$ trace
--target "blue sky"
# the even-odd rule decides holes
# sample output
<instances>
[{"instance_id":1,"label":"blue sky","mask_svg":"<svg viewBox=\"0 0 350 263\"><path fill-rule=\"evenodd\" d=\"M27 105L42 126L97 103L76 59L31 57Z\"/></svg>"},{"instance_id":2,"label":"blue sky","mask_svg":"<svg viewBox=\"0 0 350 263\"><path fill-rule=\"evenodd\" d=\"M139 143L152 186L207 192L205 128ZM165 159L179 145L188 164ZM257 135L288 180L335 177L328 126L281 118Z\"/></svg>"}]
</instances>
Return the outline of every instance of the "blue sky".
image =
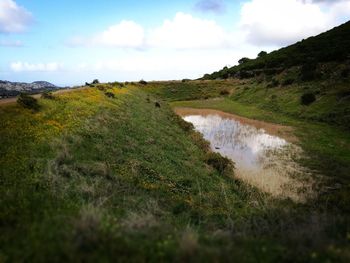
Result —
<instances>
[{"instance_id":1,"label":"blue sky","mask_svg":"<svg viewBox=\"0 0 350 263\"><path fill-rule=\"evenodd\" d=\"M153 80L195 78L228 65L234 65L242 56L255 57L260 50L270 51L324 31L349 20L350 14L350 1L346 0L204 0L157 1L77 0L45 1L41 0L0 0L0 79L29 82L39 80L46 80L59 85L78 85L97 78L103 81L118 81L146 79Z\"/></svg>"}]
</instances>

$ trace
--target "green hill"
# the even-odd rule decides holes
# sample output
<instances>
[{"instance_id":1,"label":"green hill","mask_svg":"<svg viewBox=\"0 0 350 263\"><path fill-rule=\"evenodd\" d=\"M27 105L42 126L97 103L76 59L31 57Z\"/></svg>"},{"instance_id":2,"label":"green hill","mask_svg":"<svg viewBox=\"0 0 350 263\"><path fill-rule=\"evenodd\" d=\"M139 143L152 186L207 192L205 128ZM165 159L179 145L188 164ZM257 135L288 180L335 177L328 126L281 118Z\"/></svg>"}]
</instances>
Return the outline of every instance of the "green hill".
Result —
<instances>
[{"instance_id":1,"label":"green hill","mask_svg":"<svg viewBox=\"0 0 350 263\"><path fill-rule=\"evenodd\" d=\"M243 78L254 77L261 74L273 75L296 66L300 66L299 73L300 80L310 80L321 76L329 78L329 74L318 67L321 64L333 62L344 63L350 59L350 22L348 22L320 35L303 40L295 44L270 53L261 52L256 59L241 58L239 65L229 68L226 67L219 71L211 74L206 74L202 79L225 79L235 77ZM350 72L349 66L340 72L344 77L348 77Z\"/></svg>"}]
</instances>

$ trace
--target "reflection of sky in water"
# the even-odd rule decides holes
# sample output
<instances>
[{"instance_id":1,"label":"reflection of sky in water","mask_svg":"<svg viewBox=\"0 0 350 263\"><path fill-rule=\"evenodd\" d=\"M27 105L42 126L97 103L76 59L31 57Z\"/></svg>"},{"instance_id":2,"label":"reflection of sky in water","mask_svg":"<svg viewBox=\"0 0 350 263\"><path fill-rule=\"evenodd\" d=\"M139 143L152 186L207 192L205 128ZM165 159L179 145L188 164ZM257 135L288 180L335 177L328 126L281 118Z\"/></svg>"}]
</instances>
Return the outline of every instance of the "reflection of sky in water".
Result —
<instances>
[{"instance_id":1,"label":"reflection of sky in water","mask_svg":"<svg viewBox=\"0 0 350 263\"><path fill-rule=\"evenodd\" d=\"M273 150L280 150L288 144L285 140L278 137L269 135L262 129L258 129L253 126L241 124L240 122L231 119L223 118L218 115L210 115L206 116L194 115L190 115L183 118L194 125L197 131L203 134L204 138L210 142L213 150L231 159L235 162L238 169L251 170L263 170L267 160L272 157L266 158L269 153L273 153Z\"/></svg>"}]
</instances>

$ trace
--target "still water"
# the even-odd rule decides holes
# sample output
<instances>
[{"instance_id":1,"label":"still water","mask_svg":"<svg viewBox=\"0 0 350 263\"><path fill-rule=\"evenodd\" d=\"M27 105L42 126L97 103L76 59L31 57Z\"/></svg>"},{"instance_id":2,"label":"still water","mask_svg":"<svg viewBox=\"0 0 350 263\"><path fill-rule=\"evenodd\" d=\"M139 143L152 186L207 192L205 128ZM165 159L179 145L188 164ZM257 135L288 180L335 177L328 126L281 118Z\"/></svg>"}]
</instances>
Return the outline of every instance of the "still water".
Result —
<instances>
[{"instance_id":1,"label":"still water","mask_svg":"<svg viewBox=\"0 0 350 263\"><path fill-rule=\"evenodd\" d=\"M286 127L257 121L249 120L229 114L217 111L205 110L176 110L186 121L192 123L197 131L201 133L206 140L210 142L212 150L221 154L233 160L235 164L235 175L247 182L273 195L292 199L296 201L301 201L305 199L306 195L309 191L309 179L305 178L307 171L300 166L295 160L299 158L302 154L301 148L286 140L293 141L285 135L286 139L277 135L284 134Z\"/></svg>"}]
</instances>

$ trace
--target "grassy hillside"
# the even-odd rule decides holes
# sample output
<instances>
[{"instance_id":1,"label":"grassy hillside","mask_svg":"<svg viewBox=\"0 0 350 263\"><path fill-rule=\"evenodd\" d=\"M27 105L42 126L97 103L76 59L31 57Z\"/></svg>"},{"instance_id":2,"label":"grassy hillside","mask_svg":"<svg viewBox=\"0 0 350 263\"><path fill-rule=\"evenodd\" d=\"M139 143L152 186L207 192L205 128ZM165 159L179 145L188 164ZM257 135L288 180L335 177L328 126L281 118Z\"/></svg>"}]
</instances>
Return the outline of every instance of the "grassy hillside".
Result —
<instances>
[{"instance_id":1,"label":"grassy hillside","mask_svg":"<svg viewBox=\"0 0 350 263\"><path fill-rule=\"evenodd\" d=\"M155 99L138 87L117 88L107 85L101 85L97 88L89 88L39 100L40 109L35 112L17 105L0 107L0 179L0 262L17 262L26 261L45 262L80 261L89 262L118 260L123 261L224 261L231 257L243 262L268 262L285 261L298 255L298 261L346 260L348 238L344 233L347 223L344 217L321 210L327 206L320 205L316 210L313 203L297 205L287 200L277 200L235 180L231 169L217 169L215 163L226 161L207 151L206 143L164 103L160 101L160 108L155 106Z\"/></svg>"},{"instance_id":2,"label":"grassy hillside","mask_svg":"<svg viewBox=\"0 0 350 263\"><path fill-rule=\"evenodd\" d=\"M350 86L348 82L318 81L311 81L298 84L291 84L287 86L269 86L269 82L264 81L259 83L255 79L243 80L232 79L228 80L204 81L194 81L183 83L179 82L153 83L149 84L145 89L153 95L160 97L167 101L178 101L193 100L215 98L224 98L246 104L253 105L258 108L270 111L284 114L287 116L305 120L322 122L345 128L350 130ZM302 98L304 94L311 94L316 99L306 106L302 102ZM277 79L282 76L276 76Z\"/></svg>"},{"instance_id":3,"label":"grassy hillside","mask_svg":"<svg viewBox=\"0 0 350 263\"><path fill-rule=\"evenodd\" d=\"M350 57L350 22L348 22L320 35L303 40L295 44L267 54L260 53L256 59L243 58L238 66L228 68L226 67L220 71L205 75L203 79L225 79L235 77L244 78L248 78L260 75L267 76L276 74L292 68L296 71L298 76L289 76L288 81L290 82L299 80L301 81L315 79L322 77L327 79L331 77L332 73L336 71L334 68L339 64L342 64L338 72L341 77L346 78L350 76L350 70L348 61ZM333 64L335 61L336 65Z\"/></svg>"}]
</instances>

